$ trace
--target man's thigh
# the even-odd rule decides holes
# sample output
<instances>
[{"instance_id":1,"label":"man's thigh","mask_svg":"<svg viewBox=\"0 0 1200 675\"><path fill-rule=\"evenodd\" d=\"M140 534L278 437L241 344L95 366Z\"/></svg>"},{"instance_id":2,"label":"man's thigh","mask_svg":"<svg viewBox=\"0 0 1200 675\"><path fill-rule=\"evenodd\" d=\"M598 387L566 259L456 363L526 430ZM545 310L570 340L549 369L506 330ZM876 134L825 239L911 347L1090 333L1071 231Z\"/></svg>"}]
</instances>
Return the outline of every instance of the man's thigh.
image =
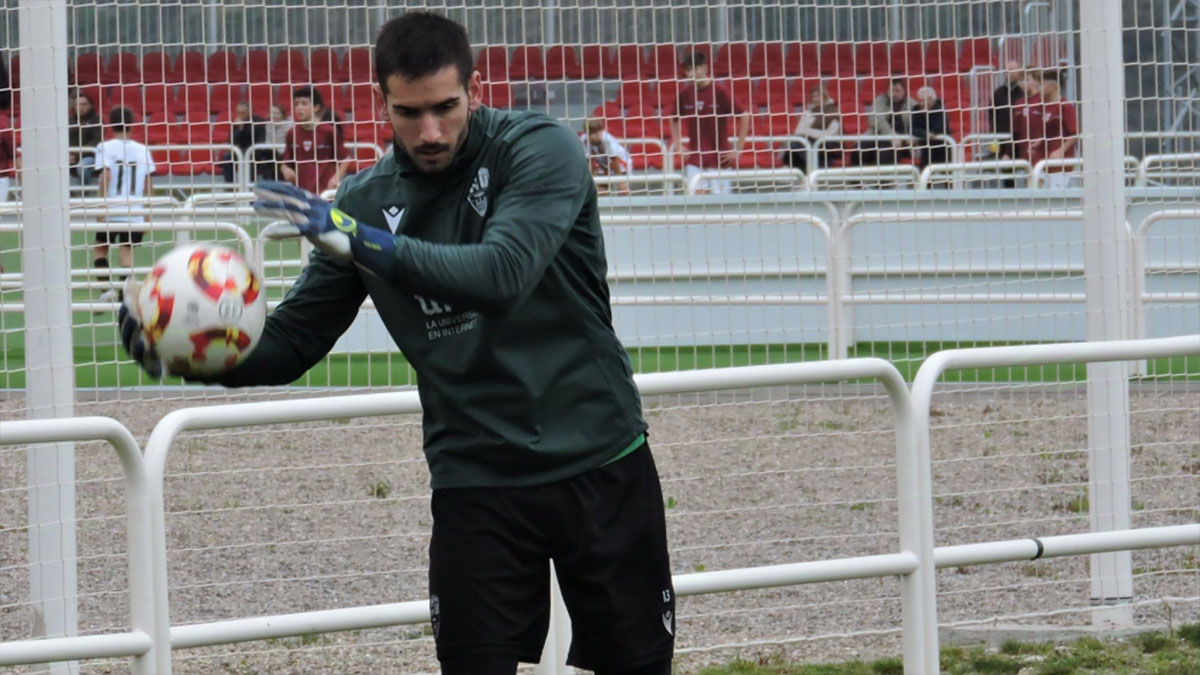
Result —
<instances>
[{"instance_id":1,"label":"man's thigh","mask_svg":"<svg viewBox=\"0 0 1200 675\"><path fill-rule=\"evenodd\" d=\"M430 547L430 604L433 628L439 659L477 655L508 656L527 663L539 661L549 622L549 556L544 547L544 538L522 514L505 489L458 488L434 490L432 499L433 529Z\"/></svg>"}]
</instances>

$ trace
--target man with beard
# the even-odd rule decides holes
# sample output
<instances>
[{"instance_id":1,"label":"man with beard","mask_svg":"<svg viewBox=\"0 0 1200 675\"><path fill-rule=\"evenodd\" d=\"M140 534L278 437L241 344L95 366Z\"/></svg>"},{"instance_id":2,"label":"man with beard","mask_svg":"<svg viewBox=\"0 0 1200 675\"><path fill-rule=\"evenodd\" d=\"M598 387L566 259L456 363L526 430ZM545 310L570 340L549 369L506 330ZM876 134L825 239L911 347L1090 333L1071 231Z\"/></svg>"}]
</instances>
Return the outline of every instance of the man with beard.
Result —
<instances>
[{"instance_id":1,"label":"man with beard","mask_svg":"<svg viewBox=\"0 0 1200 675\"><path fill-rule=\"evenodd\" d=\"M269 316L260 343L244 362L215 380L226 386L286 384L296 379L328 353L368 296L416 373L424 414L424 448L431 476L430 610L443 673L515 673L519 662L538 662L549 625L549 564L552 560L574 628L568 664L601 673L671 673L675 620L662 494L628 357L613 331L596 190L581 143L569 129L539 112L495 110L481 105L483 86L463 26L435 14L410 11L383 26L375 47L377 91L394 134L394 151L371 168L342 181L333 206L287 183L259 183L258 212L286 221L271 227L275 236L305 236L318 249L285 299ZM122 336L133 357L152 373L163 371L160 361L141 339L134 313L124 310Z\"/></svg>"}]
</instances>

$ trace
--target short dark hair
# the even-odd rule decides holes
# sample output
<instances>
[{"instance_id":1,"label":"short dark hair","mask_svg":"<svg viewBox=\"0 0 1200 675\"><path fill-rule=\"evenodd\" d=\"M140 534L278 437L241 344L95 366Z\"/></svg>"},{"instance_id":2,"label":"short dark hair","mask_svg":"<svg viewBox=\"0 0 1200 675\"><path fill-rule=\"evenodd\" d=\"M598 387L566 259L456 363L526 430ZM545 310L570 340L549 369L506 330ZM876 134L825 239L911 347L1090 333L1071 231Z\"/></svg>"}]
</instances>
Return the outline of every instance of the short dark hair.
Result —
<instances>
[{"instance_id":1,"label":"short dark hair","mask_svg":"<svg viewBox=\"0 0 1200 675\"><path fill-rule=\"evenodd\" d=\"M702 66L707 64L707 57L704 52L696 49L687 51L682 61L682 66L684 70L690 70L698 66Z\"/></svg>"},{"instance_id":2,"label":"short dark hair","mask_svg":"<svg viewBox=\"0 0 1200 675\"><path fill-rule=\"evenodd\" d=\"M292 99L303 98L309 99L313 104L324 108L325 105L320 91L314 87L306 85L292 91Z\"/></svg>"},{"instance_id":3,"label":"short dark hair","mask_svg":"<svg viewBox=\"0 0 1200 675\"><path fill-rule=\"evenodd\" d=\"M1064 83L1065 77L1065 72L1060 69L1048 69L1042 71L1040 75L1040 80L1044 82L1047 81L1053 81L1061 87Z\"/></svg>"},{"instance_id":4,"label":"short dark hair","mask_svg":"<svg viewBox=\"0 0 1200 675\"><path fill-rule=\"evenodd\" d=\"M117 132L125 132L135 121L135 114L129 107L121 106L112 108L109 115L109 123Z\"/></svg>"},{"instance_id":5,"label":"short dark hair","mask_svg":"<svg viewBox=\"0 0 1200 675\"><path fill-rule=\"evenodd\" d=\"M376 78L382 90L387 91L386 79L395 74L409 81L430 75L448 66L455 66L464 88L468 86L474 69L474 63L469 39L463 26L445 16L423 11L410 11L388 21L380 30L374 49Z\"/></svg>"},{"instance_id":6,"label":"short dark hair","mask_svg":"<svg viewBox=\"0 0 1200 675\"><path fill-rule=\"evenodd\" d=\"M906 81L902 78L893 78L891 81L891 86L901 86L907 93L908 89L908 85Z\"/></svg>"}]
</instances>

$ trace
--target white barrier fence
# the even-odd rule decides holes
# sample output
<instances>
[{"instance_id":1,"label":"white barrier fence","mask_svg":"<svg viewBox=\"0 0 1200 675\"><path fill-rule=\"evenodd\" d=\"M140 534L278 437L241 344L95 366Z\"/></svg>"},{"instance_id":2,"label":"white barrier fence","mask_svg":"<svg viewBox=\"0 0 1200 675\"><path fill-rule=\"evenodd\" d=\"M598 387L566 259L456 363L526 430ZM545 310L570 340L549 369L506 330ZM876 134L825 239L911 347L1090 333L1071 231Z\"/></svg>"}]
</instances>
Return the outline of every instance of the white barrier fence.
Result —
<instances>
[{"instance_id":1,"label":"white barrier fence","mask_svg":"<svg viewBox=\"0 0 1200 675\"><path fill-rule=\"evenodd\" d=\"M873 378L887 390L894 418L900 547L896 553L679 575L674 578L679 596L869 577L901 576L904 667L906 673L937 673L938 669L935 568L1171 546L1200 545L1200 523L1109 532L1093 517L1093 533L989 542L933 548L932 474L929 444L930 405L935 384L945 371L968 368L1124 361L1200 354L1200 334L1158 339L950 350L932 354L917 372L910 393L898 371L888 362L873 358L639 375L636 384L645 396ZM315 633L428 622L429 606L425 600L176 626L170 626L164 502L164 475L167 456L179 432L420 412L416 392L404 392L181 409L168 414L156 425L142 457L129 431L108 417L4 422L0 444L15 445L101 439L115 446L125 476L131 631L112 634L16 641L0 644L0 665L132 656L134 673L171 673L170 650ZM558 605L540 672L563 672L570 626Z\"/></svg>"}]
</instances>

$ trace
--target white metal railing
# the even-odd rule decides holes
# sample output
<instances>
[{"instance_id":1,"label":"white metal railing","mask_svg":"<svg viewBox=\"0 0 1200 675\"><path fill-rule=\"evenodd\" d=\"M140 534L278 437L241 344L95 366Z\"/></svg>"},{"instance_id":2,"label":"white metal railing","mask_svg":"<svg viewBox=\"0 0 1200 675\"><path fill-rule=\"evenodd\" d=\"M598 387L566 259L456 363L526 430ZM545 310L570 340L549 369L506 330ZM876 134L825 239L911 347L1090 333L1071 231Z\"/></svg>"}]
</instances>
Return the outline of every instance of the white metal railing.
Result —
<instances>
[{"instance_id":1,"label":"white metal railing","mask_svg":"<svg viewBox=\"0 0 1200 675\"><path fill-rule=\"evenodd\" d=\"M832 189L865 188L869 189L892 188L900 189L917 187L920 175L916 167L909 165L883 165L879 166L870 166L818 169L808 176L812 190Z\"/></svg>"},{"instance_id":2,"label":"white metal railing","mask_svg":"<svg viewBox=\"0 0 1200 675\"><path fill-rule=\"evenodd\" d=\"M790 183L790 188L798 190L808 190L808 183L802 170L791 168L778 168L776 169L704 169L693 175L687 182L687 194L696 194L702 183L709 181L728 181L732 182L757 181L783 182Z\"/></svg>"},{"instance_id":3,"label":"white metal railing","mask_svg":"<svg viewBox=\"0 0 1200 675\"><path fill-rule=\"evenodd\" d=\"M927 189L931 183L953 182L954 187L959 188L968 183L986 180L1022 179L1027 187L1031 183L1032 169L1028 161L1022 160L986 160L984 161L960 162L941 164L931 164L921 171L917 187L922 190ZM946 179L939 180L944 175Z\"/></svg>"},{"instance_id":4,"label":"white metal railing","mask_svg":"<svg viewBox=\"0 0 1200 675\"><path fill-rule=\"evenodd\" d=\"M642 397L864 379L878 380L886 389L894 418L899 552L832 560L812 561L676 575L673 582L679 596L872 577L900 576L905 673L938 673L936 569L1158 547L1200 545L1200 523L987 542L934 548L932 462L929 441L932 394L939 377L948 370L1077 362L1124 361L1200 354L1200 334L1169 338L950 350L933 353L921 366L909 391L896 368L882 359L866 358L639 375L634 378ZM171 673L171 650L327 632L428 622L430 608L425 600L171 626L165 528L164 486L167 457L175 438L182 432L400 414L417 414L421 409L417 393L403 392L236 404L176 410L163 417L153 430L143 456L126 428L109 418L77 418L4 422L0 444L25 444L98 439L108 440L117 450L125 474L131 632L0 643L0 665L132 656L136 675ZM555 606L543 660L547 672L562 671L569 623L558 594L552 594Z\"/></svg>"},{"instance_id":5,"label":"white metal railing","mask_svg":"<svg viewBox=\"0 0 1200 675\"><path fill-rule=\"evenodd\" d=\"M4 421L0 445L23 445L70 441L106 440L117 453L124 477L127 560L127 586L130 608L130 632L0 642L0 666L59 661L130 656L134 658L133 671L136 675L152 675L157 672L153 665L163 653L169 660L170 644L153 640L155 615L155 588L144 582L150 577L153 561L151 553L151 506L148 481L142 454L129 430L114 419L102 417L77 417L60 419Z\"/></svg>"},{"instance_id":6,"label":"white metal railing","mask_svg":"<svg viewBox=\"0 0 1200 675\"><path fill-rule=\"evenodd\" d=\"M1030 186L1038 188L1044 187L1045 179L1052 169L1065 169L1072 173L1079 173L1083 168L1083 159L1079 157L1056 159L1045 159L1038 162L1034 167ZM1126 183L1138 187L1144 186L1146 182L1143 163L1139 162L1134 156L1124 156L1124 166Z\"/></svg>"},{"instance_id":7,"label":"white metal railing","mask_svg":"<svg viewBox=\"0 0 1200 675\"><path fill-rule=\"evenodd\" d=\"M1132 243L1133 269L1132 276L1133 306L1132 319L1133 325L1132 338L1145 338L1147 333L1146 318L1146 302L1150 301L1200 304L1200 287L1192 292L1176 292L1157 294L1149 294L1146 289L1147 264L1146 259L1147 234L1150 228L1157 223L1166 220L1184 220L1195 225L1200 222L1200 209L1196 208L1184 209L1166 209L1149 214L1137 227L1133 232ZM1200 225L1196 236L1200 237Z\"/></svg>"},{"instance_id":8,"label":"white metal railing","mask_svg":"<svg viewBox=\"0 0 1200 675\"><path fill-rule=\"evenodd\" d=\"M1200 152L1149 155L1142 160L1141 167L1141 176L1144 184L1155 184L1167 180L1191 180L1193 186L1200 183Z\"/></svg>"}]
</instances>

